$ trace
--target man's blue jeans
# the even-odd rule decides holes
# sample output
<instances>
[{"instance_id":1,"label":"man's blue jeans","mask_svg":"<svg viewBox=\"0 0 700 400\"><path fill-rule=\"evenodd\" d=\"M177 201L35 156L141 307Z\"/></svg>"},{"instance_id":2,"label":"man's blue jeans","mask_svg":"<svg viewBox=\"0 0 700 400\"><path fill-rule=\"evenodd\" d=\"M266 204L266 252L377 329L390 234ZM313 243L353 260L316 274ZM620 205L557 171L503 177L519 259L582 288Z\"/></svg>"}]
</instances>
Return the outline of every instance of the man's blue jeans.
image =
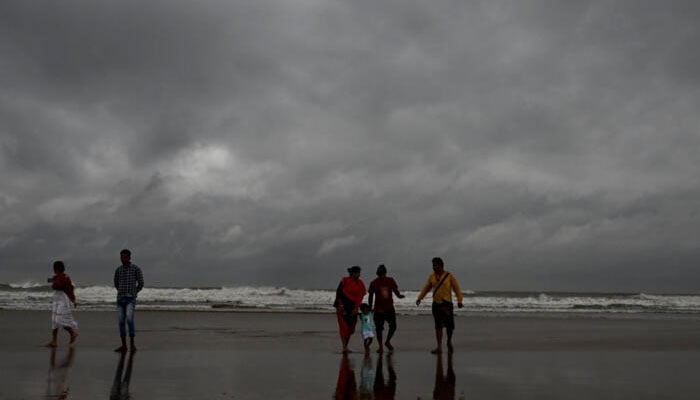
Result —
<instances>
[{"instance_id":1,"label":"man's blue jeans","mask_svg":"<svg viewBox=\"0 0 700 400\"><path fill-rule=\"evenodd\" d=\"M134 321L134 311L136 303L136 299L131 297L122 297L117 300L117 304L120 336L123 338L126 337L126 333L125 322L127 326L128 324L129 336L133 338L135 334Z\"/></svg>"}]
</instances>

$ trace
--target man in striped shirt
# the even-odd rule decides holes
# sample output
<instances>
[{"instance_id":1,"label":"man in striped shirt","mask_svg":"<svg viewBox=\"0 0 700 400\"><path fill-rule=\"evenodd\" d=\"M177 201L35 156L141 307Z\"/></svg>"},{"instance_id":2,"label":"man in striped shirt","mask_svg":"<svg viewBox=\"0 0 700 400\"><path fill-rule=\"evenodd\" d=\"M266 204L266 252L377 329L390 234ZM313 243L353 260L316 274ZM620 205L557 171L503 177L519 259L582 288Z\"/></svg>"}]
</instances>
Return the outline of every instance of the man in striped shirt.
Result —
<instances>
[{"instance_id":1,"label":"man in striped shirt","mask_svg":"<svg viewBox=\"0 0 700 400\"><path fill-rule=\"evenodd\" d=\"M431 288L433 296L432 310L435 324L435 333L437 344L437 348L431 351L434 355L441 353L442 345L442 329L445 328L447 332L447 348L449 353L453 353L452 336L454 329L454 313L452 299L452 291L457 297L459 309L463 307L463 296L456 278L448 272L444 270L444 264L442 258L436 257L432 259L432 265L434 273L429 276L428 280L418 296L416 303L418 306Z\"/></svg>"},{"instance_id":2,"label":"man in striped shirt","mask_svg":"<svg viewBox=\"0 0 700 400\"><path fill-rule=\"evenodd\" d=\"M144 286L143 276L140 268L131 262L131 252L127 249L123 249L120 253L121 264L116 270L114 276L114 286L117 291L117 307L119 315L119 328L121 340L121 346L114 350L117 352L124 352L127 350L126 341L126 323L129 332L131 349L132 352L137 351L134 342L135 331L134 324L134 313L137 295Z\"/></svg>"}]
</instances>

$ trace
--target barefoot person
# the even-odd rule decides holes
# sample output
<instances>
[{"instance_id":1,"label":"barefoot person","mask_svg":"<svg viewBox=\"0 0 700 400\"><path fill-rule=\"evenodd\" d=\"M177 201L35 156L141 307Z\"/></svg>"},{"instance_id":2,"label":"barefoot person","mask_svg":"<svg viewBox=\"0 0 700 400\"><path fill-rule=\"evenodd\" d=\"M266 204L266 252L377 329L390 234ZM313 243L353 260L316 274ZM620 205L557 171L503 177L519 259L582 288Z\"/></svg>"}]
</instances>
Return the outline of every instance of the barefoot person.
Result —
<instances>
[{"instance_id":1,"label":"barefoot person","mask_svg":"<svg viewBox=\"0 0 700 400\"><path fill-rule=\"evenodd\" d=\"M131 351L137 351L134 342L135 331L134 324L134 316L137 294L141 291L144 286L143 276L140 268L131 262L131 252L127 249L123 249L120 253L121 264L116 270L114 276L114 286L117 290L117 304L119 325L119 329L121 340L121 346L114 350L117 352L124 352L127 350L126 339L126 331L125 324L127 324L130 338Z\"/></svg>"},{"instance_id":2,"label":"barefoot person","mask_svg":"<svg viewBox=\"0 0 700 400\"><path fill-rule=\"evenodd\" d=\"M372 341L374 337L374 318L369 305L366 303L362 303L360 306L360 315L361 329L364 347L365 355L369 354Z\"/></svg>"},{"instance_id":3,"label":"barefoot person","mask_svg":"<svg viewBox=\"0 0 700 400\"><path fill-rule=\"evenodd\" d=\"M366 292L364 282L360 279L361 267L357 266L353 266L348 269L349 276L342 278L336 291L336 298L334 304L336 308L337 318L339 326L339 333L341 340L343 353L349 353L348 344L351 336L354 332L357 321L358 309Z\"/></svg>"},{"instance_id":4,"label":"barefoot person","mask_svg":"<svg viewBox=\"0 0 700 400\"><path fill-rule=\"evenodd\" d=\"M77 331L78 325L73 317L71 308L76 306L76 298L74 292L74 287L69 276L65 272L65 264L61 261L55 261L53 265L54 276L48 279L48 282L52 283L52 287L55 291L52 300L52 340L46 345L49 347L57 347L57 336L59 328L64 328L70 335L70 344L74 343L78 335Z\"/></svg>"},{"instance_id":5,"label":"barefoot person","mask_svg":"<svg viewBox=\"0 0 700 400\"><path fill-rule=\"evenodd\" d=\"M400 293L397 285L394 279L386 276L387 270L384 264L380 264L377 269L376 273L378 277L370 283L368 304L374 311L374 320L378 343L378 353L383 353L383 328L385 320L389 328L385 344L388 350L392 352L393 348L391 344L391 340L397 328L395 311L393 303L393 293L399 298L406 297ZM376 302L373 301L376 294Z\"/></svg>"},{"instance_id":6,"label":"barefoot person","mask_svg":"<svg viewBox=\"0 0 700 400\"><path fill-rule=\"evenodd\" d=\"M447 344L448 352L452 353L453 349L452 342L452 336L454 329L454 319L452 297L453 290L458 300L458 308L463 308L463 296L458 283L455 277L444 269L444 264L442 258L436 257L432 259L432 266L434 273L430 275L424 287L419 294L415 305L419 305L430 289L432 289L433 300L432 307L432 313L434 318L437 347L430 352L437 354L441 353L442 347L442 329L445 328L447 332Z\"/></svg>"}]
</instances>

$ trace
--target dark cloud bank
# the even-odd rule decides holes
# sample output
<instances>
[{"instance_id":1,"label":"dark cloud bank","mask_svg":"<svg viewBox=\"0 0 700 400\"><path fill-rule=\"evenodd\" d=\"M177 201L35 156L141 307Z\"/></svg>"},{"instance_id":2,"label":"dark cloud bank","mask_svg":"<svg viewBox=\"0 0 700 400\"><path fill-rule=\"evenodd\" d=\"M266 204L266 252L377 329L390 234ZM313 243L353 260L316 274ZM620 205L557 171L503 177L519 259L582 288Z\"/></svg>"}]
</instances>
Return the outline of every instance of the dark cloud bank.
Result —
<instances>
[{"instance_id":1,"label":"dark cloud bank","mask_svg":"<svg viewBox=\"0 0 700 400\"><path fill-rule=\"evenodd\" d=\"M700 229L699 148L700 58L698 54L700 7L697 2L619 1L563 2L543 1L265 1L179 1L3 1L0 8L0 262L5 282L44 279L53 259L65 259L77 282L108 283L122 247L130 247L151 285L227 285L258 284L316 288L333 287L348 265L361 264L369 280L379 262L385 262L404 288L417 288L430 271L430 258L440 254L468 289L698 292L700 246L696 238Z\"/></svg>"}]
</instances>

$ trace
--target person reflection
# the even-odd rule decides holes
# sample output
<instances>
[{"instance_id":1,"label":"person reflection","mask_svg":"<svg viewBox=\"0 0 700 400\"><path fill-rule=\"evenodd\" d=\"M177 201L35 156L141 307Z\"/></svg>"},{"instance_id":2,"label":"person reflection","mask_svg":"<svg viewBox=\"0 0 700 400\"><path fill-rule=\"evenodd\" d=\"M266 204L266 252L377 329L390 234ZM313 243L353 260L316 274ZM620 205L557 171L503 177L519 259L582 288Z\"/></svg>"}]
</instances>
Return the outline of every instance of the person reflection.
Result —
<instances>
[{"instance_id":1,"label":"person reflection","mask_svg":"<svg viewBox=\"0 0 700 400\"><path fill-rule=\"evenodd\" d=\"M56 360L57 348L51 348L50 363L48 377L47 394L46 399L68 399L69 387L67 381L68 377L73 361L75 352L74 348L70 347L64 358L57 365Z\"/></svg>"},{"instance_id":2,"label":"person reflection","mask_svg":"<svg viewBox=\"0 0 700 400\"><path fill-rule=\"evenodd\" d=\"M374 380L374 371L372 365L372 360L368 353L364 358L362 368L360 374L361 379L360 382L359 397L361 400L366 399L372 400Z\"/></svg>"},{"instance_id":3,"label":"person reflection","mask_svg":"<svg viewBox=\"0 0 700 400\"><path fill-rule=\"evenodd\" d=\"M130 399L129 388L131 377L135 352L130 352L128 355L128 360L125 373L124 370L124 366L127 355L126 353L120 353L120 357L118 365L110 392L110 400L125 400Z\"/></svg>"},{"instance_id":4,"label":"person reflection","mask_svg":"<svg viewBox=\"0 0 700 400\"><path fill-rule=\"evenodd\" d=\"M385 383L383 372L383 367L382 356L378 357L373 391L375 400L395 400L397 377L393 367L392 356L390 352L386 357L388 376L388 381Z\"/></svg>"},{"instance_id":5,"label":"person reflection","mask_svg":"<svg viewBox=\"0 0 700 400\"><path fill-rule=\"evenodd\" d=\"M335 399L350 400L358 400L358 391L354 371L347 354L343 354L340 365L339 373L336 388Z\"/></svg>"},{"instance_id":6,"label":"person reflection","mask_svg":"<svg viewBox=\"0 0 700 400\"><path fill-rule=\"evenodd\" d=\"M435 384L433 392L433 400L455 400L455 393L456 377L453 369L452 354L448 354L447 359L447 373L443 374L442 355L438 352L437 357L435 380ZM460 396L459 400L463 400L464 396Z\"/></svg>"}]
</instances>

